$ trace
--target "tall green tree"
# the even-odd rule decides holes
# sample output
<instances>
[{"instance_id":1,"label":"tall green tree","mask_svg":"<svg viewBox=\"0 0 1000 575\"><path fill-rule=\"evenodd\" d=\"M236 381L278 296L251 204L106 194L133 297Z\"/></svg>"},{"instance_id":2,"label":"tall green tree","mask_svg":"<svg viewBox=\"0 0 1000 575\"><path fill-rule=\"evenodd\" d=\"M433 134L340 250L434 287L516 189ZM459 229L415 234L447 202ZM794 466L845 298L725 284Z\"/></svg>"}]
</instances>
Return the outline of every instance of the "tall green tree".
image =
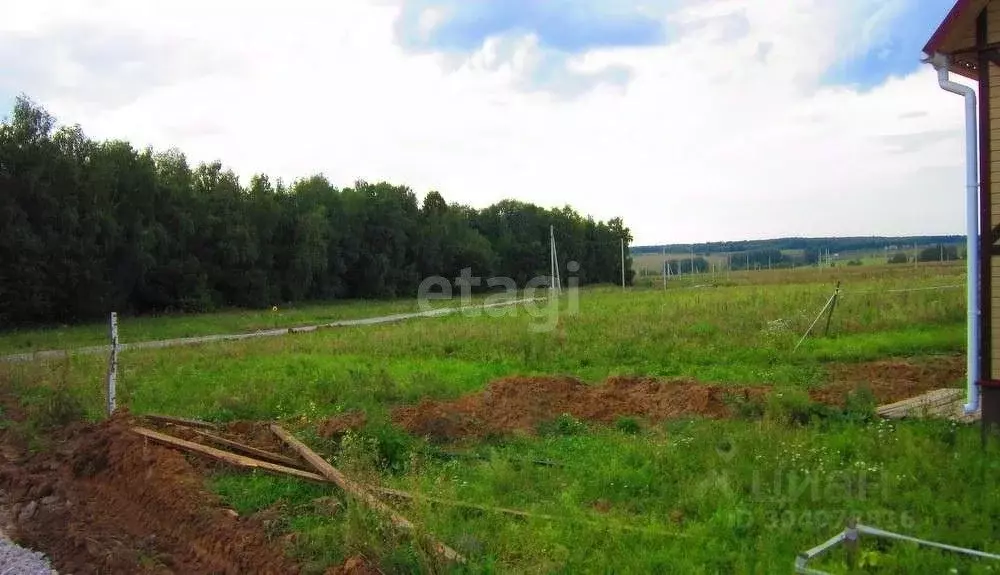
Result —
<instances>
[{"instance_id":1,"label":"tall green tree","mask_svg":"<svg viewBox=\"0 0 1000 575\"><path fill-rule=\"evenodd\" d=\"M480 277L504 275L523 285L534 277L549 275L550 227L555 233L564 277L571 261L581 264L577 273L581 284L620 281L620 238L630 244L632 236L620 218L601 223L581 216L571 208L549 209L510 199L482 209L450 203L433 190L420 201L411 189L397 185L361 181L339 190L320 174L287 185L259 173L244 187L235 173L217 161L192 167L180 150L137 150L125 141L92 141L76 126L58 128L47 111L22 96L0 130L0 328L24 324L94 320L113 310L125 313L204 310L228 306L263 307L281 302L337 298L401 297L415 294L421 280L432 275L456 278L467 268ZM630 257L625 264L629 282L633 276Z\"/></svg>"}]
</instances>

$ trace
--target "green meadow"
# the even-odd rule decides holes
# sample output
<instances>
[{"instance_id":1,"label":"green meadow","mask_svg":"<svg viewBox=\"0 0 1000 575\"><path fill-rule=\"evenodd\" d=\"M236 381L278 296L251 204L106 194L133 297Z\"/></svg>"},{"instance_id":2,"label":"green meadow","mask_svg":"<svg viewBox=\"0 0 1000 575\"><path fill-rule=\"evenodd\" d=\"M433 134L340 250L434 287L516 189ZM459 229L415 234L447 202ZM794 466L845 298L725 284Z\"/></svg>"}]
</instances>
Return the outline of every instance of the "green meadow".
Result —
<instances>
[{"instance_id":1,"label":"green meadow","mask_svg":"<svg viewBox=\"0 0 1000 575\"><path fill-rule=\"evenodd\" d=\"M217 471L207 482L241 516L267 512L269 532L276 537L291 535L288 552L310 573L319 573L353 555L364 554L387 573L432 572L515 573L789 573L797 554L837 534L851 516L877 528L996 553L1000 453L992 443L983 448L978 425L936 421L880 421L863 383L842 408L811 404L807 392L830 383L834 368L881 360L933 362L965 353L964 269L960 263L704 274L661 285L587 288L546 302L375 326L335 328L278 337L165 349L129 350L121 355L119 402L136 414L158 413L216 421L277 420L350 475L374 484L468 505L385 499L406 516L469 559L464 566L441 566L422 544L390 532L384 523L331 487L241 471ZM760 404L734 406L734 418L651 421L623 418L607 426L563 416L529 433L442 445L407 433L390 422L391 408L430 399L452 399L483 390L494 379L513 375L569 375L595 385L616 375L680 377L722 385L763 384L774 389ZM82 355L47 362L0 363L0 383L17 394L36 428L75 412L100 419L106 356ZM415 300L351 303L263 311L122 320L122 341L245 331L413 311ZM864 539L852 567L838 548L813 566L835 573L994 572L1000 565L905 544ZM0 334L0 350L14 352L104 343L106 327L92 326ZM318 437L317 424L353 409L365 412L368 424L335 440ZM794 349L839 283L842 291L828 327L823 317L798 349ZM333 495L345 506L335 514L319 503ZM482 507L514 509L526 515L502 514ZM937 387L963 387L961 375Z\"/></svg>"}]
</instances>

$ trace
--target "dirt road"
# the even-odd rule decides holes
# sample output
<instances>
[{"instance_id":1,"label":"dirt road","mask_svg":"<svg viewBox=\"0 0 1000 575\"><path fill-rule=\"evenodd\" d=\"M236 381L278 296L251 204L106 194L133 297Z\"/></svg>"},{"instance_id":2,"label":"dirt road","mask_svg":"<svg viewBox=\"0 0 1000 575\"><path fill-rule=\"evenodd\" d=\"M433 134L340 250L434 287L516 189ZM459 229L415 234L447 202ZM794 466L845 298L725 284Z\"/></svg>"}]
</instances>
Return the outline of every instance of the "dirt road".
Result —
<instances>
[{"instance_id":1,"label":"dirt road","mask_svg":"<svg viewBox=\"0 0 1000 575\"><path fill-rule=\"evenodd\" d=\"M120 343L119 350L126 350L161 348L267 337L276 337L296 333L306 333L325 328L350 327L375 325L403 321L408 319L438 317L473 309L488 309L542 301L546 298L527 298L472 306L447 308L358 319L342 320L324 324L267 330L236 334L222 334L129 343ZM0 362L23 362L50 359L60 359L70 355L78 355L108 353L111 346L103 345L60 350L48 350L0 356Z\"/></svg>"}]
</instances>

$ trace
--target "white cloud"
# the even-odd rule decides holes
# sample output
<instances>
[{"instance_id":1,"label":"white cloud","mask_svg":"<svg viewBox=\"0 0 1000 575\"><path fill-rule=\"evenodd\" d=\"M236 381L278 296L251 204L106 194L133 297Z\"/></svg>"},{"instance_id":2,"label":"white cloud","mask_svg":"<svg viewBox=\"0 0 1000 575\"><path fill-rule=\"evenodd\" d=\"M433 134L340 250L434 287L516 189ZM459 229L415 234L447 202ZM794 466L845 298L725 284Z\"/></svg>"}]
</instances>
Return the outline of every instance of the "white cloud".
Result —
<instances>
[{"instance_id":1,"label":"white cloud","mask_svg":"<svg viewBox=\"0 0 1000 575\"><path fill-rule=\"evenodd\" d=\"M517 43L521 58L498 61L495 41L466 61L444 65L441 56L405 54L393 41L394 5L350 0L229 5L183 1L170 4L116 0L87 4L75 2L17 3L4 0L0 37L17 33L56 42L73 26L125 37L132 33L160 46L176 46L187 63L197 54L212 65L192 66L186 75L173 64L169 77L130 88L130 99L107 93L82 99L76 86L102 70L81 71L64 61L51 62L46 83L32 82L35 97L63 122L79 123L94 137L122 137L140 146L179 147L194 161L220 159L246 177L259 170L288 180L321 171L341 186L360 178L408 184L419 194L438 188L448 200L483 206L509 196L547 206L569 204L600 219L622 215L639 243L715 240L794 235L962 233L963 197L962 99L940 90L929 68L862 93L818 84L862 22L853 2L802 1L791 7L773 0L698 2L679 16L685 22L701 21L687 35L662 48L595 51L580 58L581 69L596 70L609 65L629 66L634 74L628 87L602 86L571 100L518 90L519 68L531 64L531 42ZM733 10L744 10L749 32L728 39L721 28ZM109 63L108 73L122 73L120 63Z\"/></svg>"},{"instance_id":2,"label":"white cloud","mask_svg":"<svg viewBox=\"0 0 1000 575\"><path fill-rule=\"evenodd\" d=\"M447 15L443 8L427 8L422 11L418 20L418 32L422 37L421 39L426 41L434 29L442 22L446 19Z\"/></svg>"}]
</instances>

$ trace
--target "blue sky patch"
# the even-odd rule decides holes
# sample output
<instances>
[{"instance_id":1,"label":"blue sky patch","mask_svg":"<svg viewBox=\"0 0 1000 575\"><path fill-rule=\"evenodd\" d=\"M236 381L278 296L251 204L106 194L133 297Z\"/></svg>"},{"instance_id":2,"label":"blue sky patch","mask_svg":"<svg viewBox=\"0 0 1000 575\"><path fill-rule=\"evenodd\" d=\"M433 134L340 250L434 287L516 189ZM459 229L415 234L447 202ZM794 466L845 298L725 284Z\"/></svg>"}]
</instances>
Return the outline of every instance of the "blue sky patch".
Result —
<instances>
[{"instance_id":1,"label":"blue sky patch","mask_svg":"<svg viewBox=\"0 0 1000 575\"><path fill-rule=\"evenodd\" d=\"M411 49L450 52L470 52L478 50L489 37L513 34L536 34L542 47L576 54L599 48L653 46L666 42L666 33L662 22L656 17L642 13L634 4L623 0L406 0L397 26L397 38L404 47ZM420 22L422 15L428 9L444 10L444 17L426 35L422 33Z\"/></svg>"},{"instance_id":2,"label":"blue sky patch","mask_svg":"<svg viewBox=\"0 0 1000 575\"><path fill-rule=\"evenodd\" d=\"M873 11L864 21L859 23L859 36L870 35L864 47L856 54L843 60L829 70L824 79L826 84L852 85L864 90L880 85L890 77L908 74L921 67L922 48L954 4L954 0L890 0L880 3L879 9L884 12ZM848 44L855 38L848 38Z\"/></svg>"}]
</instances>

